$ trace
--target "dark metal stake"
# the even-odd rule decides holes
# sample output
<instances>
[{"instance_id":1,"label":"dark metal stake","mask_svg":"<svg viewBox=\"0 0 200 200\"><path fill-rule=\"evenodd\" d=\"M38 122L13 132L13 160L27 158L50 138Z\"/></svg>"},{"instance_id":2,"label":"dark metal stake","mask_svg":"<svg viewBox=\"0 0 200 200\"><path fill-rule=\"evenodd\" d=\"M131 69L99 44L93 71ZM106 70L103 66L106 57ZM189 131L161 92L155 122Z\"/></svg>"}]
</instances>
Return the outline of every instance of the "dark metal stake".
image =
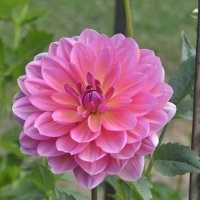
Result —
<instances>
[{"instance_id":1,"label":"dark metal stake","mask_svg":"<svg viewBox=\"0 0 200 200\"><path fill-rule=\"evenodd\" d=\"M192 139L192 150L193 150L198 154L196 155L200 156L200 0L199 0L198 17L197 39L196 56L196 62L195 77L194 96L193 124ZM200 200L200 174L196 173L191 173L190 178L189 198L189 200Z\"/></svg>"}]
</instances>

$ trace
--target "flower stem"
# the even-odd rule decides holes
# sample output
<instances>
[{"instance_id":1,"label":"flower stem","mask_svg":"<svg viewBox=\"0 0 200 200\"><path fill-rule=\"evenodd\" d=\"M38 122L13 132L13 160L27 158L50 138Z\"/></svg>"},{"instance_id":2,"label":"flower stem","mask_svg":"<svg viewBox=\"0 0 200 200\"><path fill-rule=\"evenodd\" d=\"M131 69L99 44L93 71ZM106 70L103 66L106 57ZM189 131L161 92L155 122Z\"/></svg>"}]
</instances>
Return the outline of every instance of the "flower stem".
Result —
<instances>
[{"instance_id":1,"label":"flower stem","mask_svg":"<svg viewBox=\"0 0 200 200\"><path fill-rule=\"evenodd\" d=\"M130 4L129 0L124 0L125 7L126 17L127 25L128 33L128 37L133 38L133 31L132 22L131 15Z\"/></svg>"},{"instance_id":2,"label":"flower stem","mask_svg":"<svg viewBox=\"0 0 200 200\"><path fill-rule=\"evenodd\" d=\"M155 154L157 150L160 146L162 142L164 136L167 128L168 126L168 124L166 124L165 127L164 127L162 132L159 138L159 142L155 150L151 160L150 161L149 165L147 169L146 174L145 174L148 179L149 179L150 175L153 165L153 159Z\"/></svg>"},{"instance_id":3,"label":"flower stem","mask_svg":"<svg viewBox=\"0 0 200 200\"><path fill-rule=\"evenodd\" d=\"M96 187L92 189L91 192L92 200L97 200L97 187Z\"/></svg>"}]
</instances>

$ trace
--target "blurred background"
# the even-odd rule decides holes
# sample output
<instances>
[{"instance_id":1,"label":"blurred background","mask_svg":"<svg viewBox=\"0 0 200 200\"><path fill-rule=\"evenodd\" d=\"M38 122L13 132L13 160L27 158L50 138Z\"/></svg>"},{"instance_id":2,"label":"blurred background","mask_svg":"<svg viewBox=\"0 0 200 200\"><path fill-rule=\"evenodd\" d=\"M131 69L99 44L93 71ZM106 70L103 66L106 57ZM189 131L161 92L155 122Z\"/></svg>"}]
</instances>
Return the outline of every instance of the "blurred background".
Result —
<instances>
[{"instance_id":1,"label":"blurred background","mask_svg":"<svg viewBox=\"0 0 200 200\"><path fill-rule=\"evenodd\" d=\"M12 115L11 109L13 96L19 89L17 85L17 78L21 75L25 74L25 67L38 53L47 51L49 44L53 41L57 41L63 37L71 37L79 35L86 28L94 29L101 34L103 33L111 37L114 33L116 26L116 19L123 21L123 16L115 11L116 0L110 0L39 0L0 0L0 197L7 192L10 187L14 190L20 185L20 181L25 175L21 174L21 169L27 167L36 158L22 155L19 150L18 138L22 128L17 124ZM175 67L179 66L181 61L181 31L184 30L185 34L193 46L196 46L196 34L197 20L191 16L192 12L197 6L198 0L131 0L131 7L134 37L140 48L145 48L153 50L158 57L160 57L166 72L166 82L173 73ZM168 199L187 199L189 180L189 175L171 178L162 176L153 171L152 181L159 190L166 189L172 196ZM190 146L191 137L191 121L177 119L170 124L163 142L178 142L184 145ZM83 189L75 182L64 182L59 183L59 187L66 187L70 190L81 191L84 195L76 196L79 199L88 198L85 195L90 196L90 190ZM99 200L104 196L103 190L104 186L100 185ZM68 176L75 180L72 172L68 172ZM162 189L162 184L157 184L157 182L162 182L166 184ZM155 196L154 200L163 198ZM11 195L10 199L14 199Z\"/></svg>"}]
</instances>

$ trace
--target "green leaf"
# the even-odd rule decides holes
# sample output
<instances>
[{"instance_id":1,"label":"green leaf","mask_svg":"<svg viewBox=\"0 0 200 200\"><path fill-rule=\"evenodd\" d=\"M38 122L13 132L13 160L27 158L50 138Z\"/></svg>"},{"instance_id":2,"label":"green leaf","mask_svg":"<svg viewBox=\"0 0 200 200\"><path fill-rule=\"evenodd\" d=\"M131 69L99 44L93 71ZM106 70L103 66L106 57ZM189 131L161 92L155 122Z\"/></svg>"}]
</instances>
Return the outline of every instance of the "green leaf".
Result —
<instances>
[{"instance_id":1,"label":"green leaf","mask_svg":"<svg viewBox=\"0 0 200 200\"><path fill-rule=\"evenodd\" d=\"M123 185L124 189L127 199L127 200L131 200L132 198L132 189L126 182L122 180Z\"/></svg>"},{"instance_id":2,"label":"green leaf","mask_svg":"<svg viewBox=\"0 0 200 200\"><path fill-rule=\"evenodd\" d=\"M149 200L153 197L152 196L150 189L152 186L150 182L146 180L146 177L145 176L141 176L139 180L133 182L129 182L127 180L126 182L133 190L133 199L142 200Z\"/></svg>"},{"instance_id":3,"label":"green leaf","mask_svg":"<svg viewBox=\"0 0 200 200\"><path fill-rule=\"evenodd\" d=\"M182 31L182 61L184 61L190 58L191 57L196 55L196 51L195 49L187 39L184 33L184 31Z\"/></svg>"},{"instance_id":4,"label":"green leaf","mask_svg":"<svg viewBox=\"0 0 200 200\"><path fill-rule=\"evenodd\" d=\"M71 195L69 195L64 192L62 192L58 200L77 200Z\"/></svg>"},{"instance_id":5,"label":"green leaf","mask_svg":"<svg viewBox=\"0 0 200 200\"><path fill-rule=\"evenodd\" d=\"M173 88L174 93L171 99L171 102L177 105L185 98L185 96L189 94L193 88L194 87L195 69L195 57L191 57L187 60L182 62L179 68L175 68L175 70L174 75L170 77L168 84Z\"/></svg>"},{"instance_id":6,"label":"green leaf","mask_svg":"<svg viewBox=\"0 0 200 200\"><path fill-rule=\"evenodd\" d=\"M4 45L1 38L0 39L0 73L3 66L3 64L5 57Z\"/></svg>"},{"instance_id":7,"label":"green leaf","mask_svg":"<svg viewBox=\"0 0 200 200\"><path fill-rule=\"evenodd\" d=\"M153 187L152 189L151 187L151 191L153 196L153 200L181 200L182 198L179 192L175 190L172 189L172 188L165 184L160 182L155 182L157 183L152 183Z\"/></svg>"},{"instance_id":8,"label":"green leaf","mask_svg":"<svg viewBox=\"0 0 200 200\"><path fill-rule=\"evenodd\" d=\"M54 183L54 176L53 174L47 166L44 166L37 162L36 161L35 167L32 172L32 177L34 182L40 190L44 191L47 195L49 191L53 189Z\"/></svg>"},{"instance_id":9,"label":"green leaf","mask_svg":"<svg viewBox=\"0 0 200 200\"><path fill-rule=\"evenodd\" d=\"M68 194L69 195L71 195L77 199L89 199L91 198L85 195L80 192L68 189L69 188L63 188L58 191L63 192L64 192Z\"/></svg>"},{"instance_id":10,"label":"green leaf","mask_svg":"<svg viewBox=\"0 0 200 200\"><path fill-rule=\"evenodd\" d=\"M59 200L60 194L58 190L57 190L55 186L53 189L52 198L52 200Z\"/></svg>"},{"instance_id":11,"label":"green leaf","mask_svg":"<svg viewBox=\"0 0 200 200\"><path fill-rule=\"evenodd\" d=\"M184 99L177 107L177 111L175 116L173 117L176 118L183 118L189 120L193 120L193 106L194 100L192 99Z\"/></svg>"},{"instance_id":12,"label":"green leaf","mask_svg":"<svg viewBox=\"0 0 200 200\"><path fill-rule=\"evenodd\" d=\"M42 52L43 52L45 47L49 46L52 40L52 35L42 31L41 31L34 30L30 31L28 35L24 38L22 40L20 43L18 51L19 53L20 58L33 59L38 54Z\"/></svg>"},{"instance_id":13,"label":"green leaf","mask_svg":"<svg viewBox=\"0 0 200 200\"><path fill-rule=\"evenodd\" d=\"M117 182L116 177L115 175L106 175L105 181L109 183L111 185L112 185L115 190L119 192L119 187Z\"/></svg>"},{"instance_id":14,"label":"green leaf","mask_svg":"<svg viewBox=\"0 0 200 200\"><path fill-rule=\"evenodd\" d=\"M4 19L7 20L11 18L12 11L14 7L16 7L18 2L15 0L7 0L9 1L5 0L1 0L0 3L0 19Z\"/></svg>"},{"instance_id":15,"label":"green leaf","mask_svg":"<svg viewBox=\"0 0 200 200\"><path fill-rule=\"evenodd\" d=\"M197 156L195 151L190 150L190 148L185 146L180 145L177 143L168 143L160 146L154 155L153 162L154 168L162 174L165 175L172 176L181 175L190 172L195 172L200 173L200 164L199 160L200 158Z\"/></svg>"},{"instance_id":16,"label":"green leaf","mask_svg":"<svg viewBox=\"0 0 200 200\"><path fill-rule=\"evenodd\" d=\"M76 181L69 177L66 173L61 173L63 174L56 174L55 177L57 181L61 181L72 182L76 182Z\"/></svg>"}]
</instances>

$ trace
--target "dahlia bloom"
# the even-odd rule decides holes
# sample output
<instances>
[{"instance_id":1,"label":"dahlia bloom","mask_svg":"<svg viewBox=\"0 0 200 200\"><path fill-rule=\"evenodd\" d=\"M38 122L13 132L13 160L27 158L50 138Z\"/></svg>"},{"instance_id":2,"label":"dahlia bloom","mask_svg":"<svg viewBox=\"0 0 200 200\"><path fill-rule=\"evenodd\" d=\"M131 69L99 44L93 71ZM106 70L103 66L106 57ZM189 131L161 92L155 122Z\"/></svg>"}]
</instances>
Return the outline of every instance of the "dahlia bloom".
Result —
<instances>
[{"instance_id":1,"label":"dahlia bloom","mask_svg":"<svg viewBox=\"0 0 200 200\"><path fill-rule=\"evenodd\" d=\"M26 75L19 77L18 83L21 90L14 97L13 113L18 122L23 125L24 129L20 136L21 152L31 155L48 157L48 162L53 173L62 173L73 169L75 176L80 184L86 188L94 188L105 178L106 174L116 174L121 178L127 181L134 181L140 178L144 165L144 156L153 152L158 143L158 137L156 133L168 123L175 114L176 106L168 102L173 93L172 88L164 82L164 70L160 60L151 50L139 49L136 41L121 34L117 34L110 38L105 35L101 35L93 30L85 29L79 37L63 38L58 42L50 44L48 53L43 53L36 56L34 60L26 66Z\"/></svg>"}]
</instances>

